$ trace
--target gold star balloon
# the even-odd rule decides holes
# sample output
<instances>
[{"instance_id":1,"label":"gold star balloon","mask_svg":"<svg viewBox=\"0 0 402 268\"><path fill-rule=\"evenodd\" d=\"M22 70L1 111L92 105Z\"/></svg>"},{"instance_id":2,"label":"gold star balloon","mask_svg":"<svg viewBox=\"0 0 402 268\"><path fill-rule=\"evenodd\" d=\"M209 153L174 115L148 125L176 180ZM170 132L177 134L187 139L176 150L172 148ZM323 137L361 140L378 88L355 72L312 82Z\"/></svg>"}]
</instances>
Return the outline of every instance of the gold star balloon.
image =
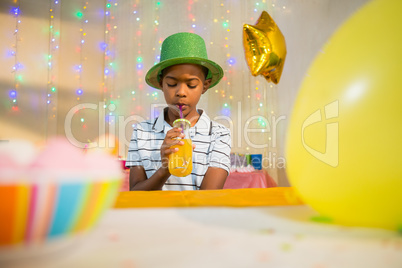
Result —
<instances>
[{"instance_id":1,"label":"gold star balloon","mask_svg":"<svg viewBox=\"0 0 402 268\"><path fill-rule=\"evenodd\" d=\"M279 82L282 72L287 51L286 50L286 46L285 39L283 35L275 22L266 11L263 11L256 24L256 25L243 24L243 44L247 63L253 76L263 75L268 82L272 82L276 84Z\"/></svg>"}]
</instances>

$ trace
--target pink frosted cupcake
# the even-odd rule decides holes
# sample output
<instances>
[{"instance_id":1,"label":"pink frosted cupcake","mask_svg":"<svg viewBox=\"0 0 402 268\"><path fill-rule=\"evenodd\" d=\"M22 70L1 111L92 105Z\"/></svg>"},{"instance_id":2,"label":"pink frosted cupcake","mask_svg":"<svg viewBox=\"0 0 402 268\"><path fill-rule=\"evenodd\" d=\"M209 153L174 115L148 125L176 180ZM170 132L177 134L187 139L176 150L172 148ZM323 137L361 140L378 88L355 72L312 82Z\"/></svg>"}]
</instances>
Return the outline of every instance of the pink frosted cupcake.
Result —
<instances>
[{"instance_id":1,"label":"pink frosted cupcake","mask_svg":"<svg viewBox=\"0 0 402 268\"><path fill-rule=\"evenodd\" d=\"M89 229L96 223L104 211L112 205L118 192L122 178L121 168L113 157L105 154L93 153L84 154L84 152L70 144L65 138L54 138L48 142L45 148L24 168L17 172L20 179L13 179L4 172L7 176L0 178L0 196L4 192L8 192L4 205L0 209L0 214L5 215L6 221L0 224L0 247L21 244L25 245L38 244L51 240L55 240L76 234ZM6 159L0 166L10 165L12 171L16 166L8 163L11 161Z\"/></svg>"}]
</instances>

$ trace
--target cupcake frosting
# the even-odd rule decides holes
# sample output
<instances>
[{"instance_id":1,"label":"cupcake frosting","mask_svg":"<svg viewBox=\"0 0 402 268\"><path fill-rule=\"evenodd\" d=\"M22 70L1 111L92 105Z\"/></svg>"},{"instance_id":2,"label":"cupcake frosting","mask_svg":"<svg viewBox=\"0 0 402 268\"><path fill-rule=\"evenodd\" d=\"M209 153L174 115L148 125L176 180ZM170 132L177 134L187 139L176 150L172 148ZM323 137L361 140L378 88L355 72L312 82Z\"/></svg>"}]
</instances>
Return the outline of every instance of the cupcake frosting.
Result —
<instances>
[{"instance_id":1,"label":"cupcake frosting","mask_svg":"<svg viewBox=\"0 0 402 268\"><path fill-rule=\"evenodd\" d=\"M31 166L34 169L57 170L61 172L64 171L72 171L85 170L84 155L83 151L69 143L66 139L60 138L52 138L47 144L43 150L38 154L36 158L33 162Z\"/></svg>"}]
</instances>

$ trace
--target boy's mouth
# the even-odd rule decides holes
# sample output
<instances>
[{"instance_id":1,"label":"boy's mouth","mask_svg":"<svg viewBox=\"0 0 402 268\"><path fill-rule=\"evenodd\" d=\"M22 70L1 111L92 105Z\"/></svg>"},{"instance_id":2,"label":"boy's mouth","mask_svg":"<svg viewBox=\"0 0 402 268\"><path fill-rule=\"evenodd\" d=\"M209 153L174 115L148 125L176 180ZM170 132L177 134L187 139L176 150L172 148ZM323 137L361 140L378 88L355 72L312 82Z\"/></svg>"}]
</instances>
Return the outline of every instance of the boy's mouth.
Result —
<instances>
[{"instance_id":1,"label":"boy's mouth","mask_svg":"<svg viewBox=\"0 0 402 268\"><path fill-rule=\"evenodd\" d=\"M188 105L183 104L176 104L176 106L180 111L180 106L183 111L187 106Z\"/></svg>"}]
</instances>

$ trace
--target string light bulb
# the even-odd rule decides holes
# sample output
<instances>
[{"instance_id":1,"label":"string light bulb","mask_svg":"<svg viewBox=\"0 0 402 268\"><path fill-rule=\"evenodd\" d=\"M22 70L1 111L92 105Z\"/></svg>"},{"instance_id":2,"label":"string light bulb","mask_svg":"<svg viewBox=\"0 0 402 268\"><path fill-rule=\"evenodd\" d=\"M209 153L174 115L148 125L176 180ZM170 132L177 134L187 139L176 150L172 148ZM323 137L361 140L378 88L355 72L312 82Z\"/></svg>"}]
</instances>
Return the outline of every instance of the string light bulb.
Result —
<instances>
[{"instance_id":1,"label":"string light bulb","mask_svg":"<svg viewBox=\"0 0 402 268\"><path fill-rule=\"evenodd\" d=\"M20 80L19 77L22 77L19 73L19 70L23 67L21 63L19 62L18 57L19 56L18 49L18 44L20 40L19 35L19 24L21 23L20 16L20 7L19 2L20 1L16 0L13 2L17 5L13 7L12 7L10 11L10 13L15 19L15 25L14 32L15 40L11 53L9 53L13 58L14 56L14 64L12 68L12 72L14 77L14 88L9 91L9 95L11 102L11 109L14 111L19 111L17 99L18 95L17 91L19 87L22 80L22 78Z\"/></svg>"}]
</instances>

